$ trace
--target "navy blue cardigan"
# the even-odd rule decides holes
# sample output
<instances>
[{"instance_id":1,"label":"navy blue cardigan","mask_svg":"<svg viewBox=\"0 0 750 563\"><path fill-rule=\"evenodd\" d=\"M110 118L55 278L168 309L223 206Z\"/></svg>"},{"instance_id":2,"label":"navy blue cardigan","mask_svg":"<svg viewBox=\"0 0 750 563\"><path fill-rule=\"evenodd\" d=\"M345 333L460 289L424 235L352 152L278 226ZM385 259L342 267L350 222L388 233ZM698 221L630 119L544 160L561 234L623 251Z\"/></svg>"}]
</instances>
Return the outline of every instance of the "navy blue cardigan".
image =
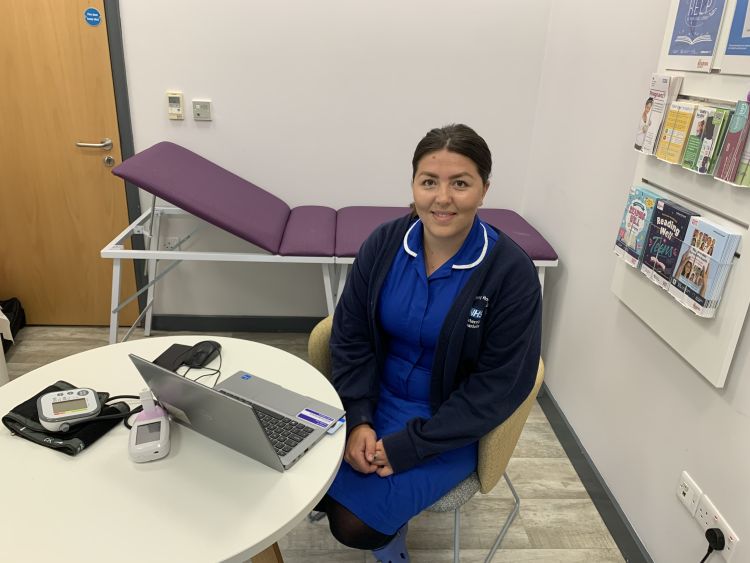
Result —
<instances>
[{"instance_id":1,"label":"navy blue cardigan","mask_svg":"<svg viewBox=\"0 0 750 563\"><path fill-rule=\"evenodd\" d=\"M540 357L542 297L533 261L508 237L500 231L498 240L487 257L477 266L447 314L437 342L432 369L430 400L433 415L430 419L416 418L409 421L403 430L381 437L394 473L404 471L441 453L476 441L510 416L533 388ZM372 424L379 395L380 378L386 354L385 337L376 315L379 294L391 264L413 219L406 216L378 227L360 248L334 314L331 341L333 383L346 409L348 430L360 424Z\"/></svg>"}]
</instances>

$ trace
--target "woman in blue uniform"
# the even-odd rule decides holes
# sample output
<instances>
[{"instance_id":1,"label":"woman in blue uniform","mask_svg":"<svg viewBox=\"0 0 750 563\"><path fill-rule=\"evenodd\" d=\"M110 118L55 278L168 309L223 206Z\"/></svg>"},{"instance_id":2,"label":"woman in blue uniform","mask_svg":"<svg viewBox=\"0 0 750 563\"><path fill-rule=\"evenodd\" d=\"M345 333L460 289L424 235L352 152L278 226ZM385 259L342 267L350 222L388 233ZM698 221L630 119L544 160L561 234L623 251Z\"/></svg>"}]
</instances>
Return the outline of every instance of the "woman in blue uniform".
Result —
<instances>
[{"instance_id":1,"label":"woman in blue uniform","mask_svg":"<svg viewBox=\"0 0 750 563\"><path fill-rule=\"evenodd\" d=\"M511 239L478 218L477 212L489 187L491 153L485 141L466 125L452 125L430 131L419 143L413 156L413 214L381 226L362 245L335 312L331 342L333 381L347 412L348 435L343 465L319 508L328 514L332 534L343 544L360 549L371 549L380 561L408 561L405 540L407 520L428 507L477 469L477 440L502 422L518 407L533 387L540 353L541 291L532 261Z\"/></svg>"}]
</instances>

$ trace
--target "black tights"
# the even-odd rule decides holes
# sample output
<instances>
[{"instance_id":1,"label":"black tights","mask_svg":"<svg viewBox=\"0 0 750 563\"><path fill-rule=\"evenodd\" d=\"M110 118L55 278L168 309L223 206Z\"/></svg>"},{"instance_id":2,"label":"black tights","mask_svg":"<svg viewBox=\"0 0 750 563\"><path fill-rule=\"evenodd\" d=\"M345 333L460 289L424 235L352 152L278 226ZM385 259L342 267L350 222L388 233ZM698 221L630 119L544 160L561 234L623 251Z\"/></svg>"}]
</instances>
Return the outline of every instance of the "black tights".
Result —
<instances>
[{"instance_id":1,"label":"black tights","mask_svg":"<svg viewBox=\"0 0 750 563\"><path fill-rule=\"evenodd\" d=\"M370 527L345 507L327 495L318 503L314 510L327 513L331 532L337 541L348 547L363 550L373 550L381 548L391 541L396 536L384 534Z\"/></svg>"}]
</instances>

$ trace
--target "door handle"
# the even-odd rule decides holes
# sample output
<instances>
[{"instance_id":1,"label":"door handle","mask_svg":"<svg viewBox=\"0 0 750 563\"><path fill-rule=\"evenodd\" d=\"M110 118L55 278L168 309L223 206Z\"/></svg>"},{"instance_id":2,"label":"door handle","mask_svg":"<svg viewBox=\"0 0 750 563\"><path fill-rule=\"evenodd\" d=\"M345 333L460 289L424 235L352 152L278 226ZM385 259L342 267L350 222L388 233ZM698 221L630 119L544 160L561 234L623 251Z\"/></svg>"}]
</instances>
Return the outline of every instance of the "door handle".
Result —
<instances>
[{"instance_id":1,"label":"door handle","mask_svg":"<svg viewBox=\"0 0 750 563\"><path fill-rule=\"evenodd\" d=\"M113 143L110 138L105 138L99 143L91 143L77 142L75 143L77 147L90 148L100 148L106 150L112 149Z\"/></svg>"}]
</instances>

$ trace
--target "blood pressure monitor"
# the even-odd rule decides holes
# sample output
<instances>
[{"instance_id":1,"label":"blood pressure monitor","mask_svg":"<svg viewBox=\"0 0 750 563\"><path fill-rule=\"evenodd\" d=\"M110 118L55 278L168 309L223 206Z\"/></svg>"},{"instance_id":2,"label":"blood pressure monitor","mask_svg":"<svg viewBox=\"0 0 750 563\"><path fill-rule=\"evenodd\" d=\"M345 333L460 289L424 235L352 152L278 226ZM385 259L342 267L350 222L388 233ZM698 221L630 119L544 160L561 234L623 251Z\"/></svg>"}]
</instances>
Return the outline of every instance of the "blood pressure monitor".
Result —
<instances>
[{"instance_id":1,"label":"blood pressure monitor","mask_svg":"<svg viewBox=\"0 0 750 563\"><path fill-rule=\"evenodd\" d=\"M41 396L37 400L37 407L40 423L46 429L52 432L66 432L74 425L92 419L99 415L102 407L97 392L89 388L77 388L63 391L54 391Z\"/></svg>"}]
</instances>

